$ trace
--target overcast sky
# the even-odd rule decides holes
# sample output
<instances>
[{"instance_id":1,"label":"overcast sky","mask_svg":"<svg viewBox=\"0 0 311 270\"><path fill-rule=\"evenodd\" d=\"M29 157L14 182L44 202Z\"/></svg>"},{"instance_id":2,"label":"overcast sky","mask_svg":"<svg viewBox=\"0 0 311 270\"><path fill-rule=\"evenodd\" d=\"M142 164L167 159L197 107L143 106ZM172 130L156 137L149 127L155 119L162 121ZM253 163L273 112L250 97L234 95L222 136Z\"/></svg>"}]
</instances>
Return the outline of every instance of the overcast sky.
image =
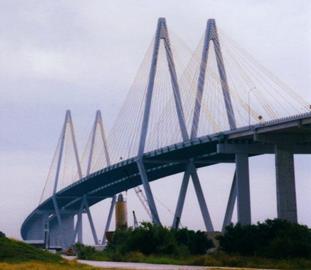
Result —
<instances>
[{"instance_id":1,"label":"overcast sky","mask_svg":"<svg viewBox=\"0 0 311 270\"><path fill-rule=\"evenodd\" d=\"M144 54L153 36L158 17L166 17L169 27L193 49L201 38L208 18L215 18L220 27L260 62L304 97L311 103L311 4L310 0L246 1L177 0L171 1L114 1L81 1L77 0L57 1L32 1L0 0L0 216L0 230L19 239L21 223L30 211L37 205L58 138L66 109L71 108L81 149L91 127L96 108L101 110L105 124L109 130L123 101ZM251 177L252 217L254 221L276 216L274 161L272 155L251 159ZM233 171L233 165L219 165L200 170L203 187L216 229L220 229ZM296 161L296 171L299 221L311 227L311 215L309 209L311 202L310 156L297 156ZM163 224L170 225L177 198L181 175L151 183L157 198ZM197 229L204 229L193 190L191 185L181 224ZM101 233L106 219L108 202L103 202L93 208L97 230ZM140 220L146 217L134 195L129 193L129 210L135 209ZM86 240L90 239L89 227L86 227Z\"/></svg>"}]
</instances>

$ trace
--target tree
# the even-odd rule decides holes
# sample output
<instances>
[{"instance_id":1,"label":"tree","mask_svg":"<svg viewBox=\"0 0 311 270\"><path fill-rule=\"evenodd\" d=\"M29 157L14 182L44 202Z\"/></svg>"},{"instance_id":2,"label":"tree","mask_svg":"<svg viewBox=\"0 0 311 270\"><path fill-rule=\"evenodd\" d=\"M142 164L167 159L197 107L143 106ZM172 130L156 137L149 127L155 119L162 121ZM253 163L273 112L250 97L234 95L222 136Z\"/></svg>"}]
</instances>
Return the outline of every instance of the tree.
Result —
<instances>
[{"instance_id":1,"label":"tree","mask_svg":"<svg viewBox=\"0 0 311 270\"><path fill-rule=\"evenodd\" d=\"M207 250L214 245L204 232L196 231L198 232L186 229L176 230L167 228L162 226L149 223L142 223L142 225L135 229L130 228L118 230L115 232L111 242L108 246L108 250L123 254L134 251L138 251L146 255L154 254L165 255L171 255L175 256L193 254L205 254Z\"/></svg>"},{"instance_id":2,"label":"tree","mask_svg":"<svg viewBox=\"0 0 311 270\"><path fill-rule=\"evenodd\" d=\"M306 258L311 256L311 232L309 228L305 226L278 219L267 220L263 223L258 223L255 225L243 225L239 224L233 225L232 224L226 227L224 235L218 237L220 244L220 248L227 253L237 253L241 255L250 256L256 255L274 258L287 258L302 257Z\"/></svg>"}]
</instances>

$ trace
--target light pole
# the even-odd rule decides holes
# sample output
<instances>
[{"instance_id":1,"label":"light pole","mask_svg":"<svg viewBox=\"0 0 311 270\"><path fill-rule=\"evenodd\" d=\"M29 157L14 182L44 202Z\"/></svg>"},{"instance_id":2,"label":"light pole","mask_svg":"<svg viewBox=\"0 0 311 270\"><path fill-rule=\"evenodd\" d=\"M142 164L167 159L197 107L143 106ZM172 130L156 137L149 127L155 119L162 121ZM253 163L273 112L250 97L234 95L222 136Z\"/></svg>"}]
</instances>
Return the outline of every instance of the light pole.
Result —
<instances>
[{"instance_id":1,"label":"light pole","mask_svg":"<svg viewBox=\"0 0 311 270\"><path fill-rule=\"evenodd\" d=\"M250 95L256 88L257 87L253 87L249 89L247 93L248 105L248 124L250 127L251 121L250 113L251 115L250 108Z\"/></svg>"}]
</instances>

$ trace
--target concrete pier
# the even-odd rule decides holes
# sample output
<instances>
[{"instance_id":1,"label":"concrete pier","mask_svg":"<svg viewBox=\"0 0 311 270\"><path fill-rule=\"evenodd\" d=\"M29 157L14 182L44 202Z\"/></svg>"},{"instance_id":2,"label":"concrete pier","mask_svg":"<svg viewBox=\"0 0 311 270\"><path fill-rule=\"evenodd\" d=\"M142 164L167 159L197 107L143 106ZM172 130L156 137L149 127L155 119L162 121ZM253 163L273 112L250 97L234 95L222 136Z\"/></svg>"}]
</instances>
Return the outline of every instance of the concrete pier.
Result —
<instances>
[{"instance_id":1,"label":"concrete pier","mask_svg":"<svg viewBox=\"0 0 311 270\"><path fill-rule=\"evenodd\" d=\"M251 211L250 194L249 173L249 169L248 154L244 153L239 153L237 154L236 155L236 170L237 192L237 204L238 222L245 225L246 224L251 224Z\"/></svg>"},{"instance_id":2,"label":"concrete pier","mask_svg":"<svg viewBox=\"0 0 311 270\"><path fill-rule=\"evenodd\" d=\"M297 223L297 212L296 197L295 178L294 161L294 157L293 153L289 151L285 145L275 145L275 156L276 178L276 185L277 207L277 212L278 218L287 220L291 222Z\"/></svg>"},{"instance_id":3,"label":"concrete pier","mask_svg":"<svg viewBox=\"0 0 311 270\"><path fill-rule=\"evenodd\" d=\"M62 228L60 228L56 218L51 221L50 220L49 229L49 241L50 247L56 247L54 246L60 247L67 248L74 244L74 215L70 213L67 214L63 213L61 214L62 224Z\"/></svg>"}]
</instances>

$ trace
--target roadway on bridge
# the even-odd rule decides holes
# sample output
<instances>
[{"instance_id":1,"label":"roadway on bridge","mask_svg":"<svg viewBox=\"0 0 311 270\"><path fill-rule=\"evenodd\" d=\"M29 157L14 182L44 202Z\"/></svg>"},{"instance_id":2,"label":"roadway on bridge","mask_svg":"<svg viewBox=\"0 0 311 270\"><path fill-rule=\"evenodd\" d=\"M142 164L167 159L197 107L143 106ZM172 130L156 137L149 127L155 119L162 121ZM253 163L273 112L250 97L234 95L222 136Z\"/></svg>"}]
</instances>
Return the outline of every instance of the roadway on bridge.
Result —
<instances>
[{"instance_id":1,"label":"roadway on bridge","mask_svg":"<svg viewBox=\"0 0 311 270\"><path fill-rule=\"evenodd\" d=\"M194 159L197 168L225 162L234 162L234 155L219 153L216 146L227 141L231 145L235 143L250 145L251 144L261 144L262 154L267 153L273 154L274 150L273 145L265 144L255 141L255 135L263 135L283 134L299 136L311 135L311 113L310 113L251 126L207 136L176 144L144 154L144 162L146 166L149 180L152 181L184 171L186 162L190 159ZM78 211L84 194L88 194L88 200L89 206L93 205L120 192L125 191L141 184L135 158L132 158L98 171L80 180L58 192L56 195L59 205L62 210L69 210ZM23 224L21 231L23 238L26 238L27 227L35 220L37 215L45 211L49 211L53 212L53 202L51 197L37 207L27 218ZM310 143L302 143L301 151L309 151Z\"/></svg>"}]
</instances>

